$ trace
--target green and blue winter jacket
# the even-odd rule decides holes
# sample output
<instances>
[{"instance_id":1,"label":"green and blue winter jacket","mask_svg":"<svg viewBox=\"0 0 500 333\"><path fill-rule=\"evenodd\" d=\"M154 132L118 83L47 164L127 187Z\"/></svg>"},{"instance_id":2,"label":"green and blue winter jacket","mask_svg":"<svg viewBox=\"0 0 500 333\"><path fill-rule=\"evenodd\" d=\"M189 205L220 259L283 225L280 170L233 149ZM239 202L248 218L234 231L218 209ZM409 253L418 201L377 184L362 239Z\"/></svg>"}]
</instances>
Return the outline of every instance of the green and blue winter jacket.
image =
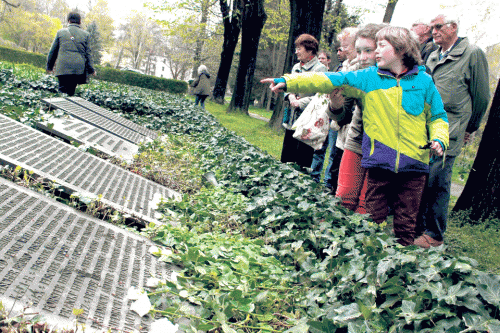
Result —
<instances>
[{"instance_id":1,"label":"green and blue winter jacket","mask_svg":"<svg viewBox=\"0 0 500 333\"><path fill-rule=\"evenodd\" d=\"M448 121L441 98L431 78L425 71L425 66L416 66L397 79L392 73L374 67L352 72L332 72L320 73L288 74L275 82L286 81L286 89L290 92L313 93L330 93L334 88L343 87L345 96L361 99L363 107L363 126L364 130L362 148L363 156L361 165L365 168L372 168L376 167L398 172L406 172L410 171L427 172L430 157L429 151L418 147L425 146L428 141L435 140L440 142L445 151L449 144Z\"/></svg>"}]
</instances>

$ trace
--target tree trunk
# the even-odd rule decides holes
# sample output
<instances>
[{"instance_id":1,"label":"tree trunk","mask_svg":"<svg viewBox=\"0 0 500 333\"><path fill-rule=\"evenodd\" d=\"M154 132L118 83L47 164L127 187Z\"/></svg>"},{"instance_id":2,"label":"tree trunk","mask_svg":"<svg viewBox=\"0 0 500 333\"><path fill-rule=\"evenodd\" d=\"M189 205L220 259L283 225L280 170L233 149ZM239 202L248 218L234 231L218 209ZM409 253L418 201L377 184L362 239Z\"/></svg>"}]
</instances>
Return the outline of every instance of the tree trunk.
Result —
<instances>
[{"instance_id":1,"label":"tree trunk","mask_svg":"<svg viewBox=\"0 0 500 333\"><path fill-rule=\"evenodd\" d=\"M342 2L344 0L336 0L335 2L335 6L332 5L333 0L328 0L328 1L326 9L327 13L329 13L329 17L337 18L340 22L341 19L340 17ZM327 41L326 42L329 47L335 43L336 37L336 31L335 27L339 22L335 21L337 22L329 22L334 24L334 26L333 26L327 25L325 28Z\"/></svg>"},{"instance_id":2,"label":"tree trunk","mask_svg":"<svg viewBox=\"0 0 500 333\"><path fill-rule=\"evenodd\" d=\"M203 48L206 32L206 25L208 21L209 9L209 1L205 0L201 0L201 14L200 27L200 31L197 37L194 56L194 64L192 72L192 77L198 77L197 69L201 64L201 56Z\"/></svg>"},{"instance_id":3,"label":"tree trunk","mask_svg":"<svg viewBox=\"0 0 500 333\"><path fill-rule=\"evenodd\" d=\"M398 0L388 0L388 5L387 3L385 14L383 19L383 23L385 23L389 24L392 18Z\"/></svg>"},{"instance_id":4,"label":"tree trunk","mask_svg":"<svg viewBox=\"0 0 500 333\"><path fill-rule=\"evenodd\" d=\"M267 17L264 8L264 0L241 0L244 5L244 9L242 17L242 26L241 31L242 35L241 44L241 49L235 87L230 104L226 112L236 112L248 114L248 110L253 82L257 54L259 41L262 30Z\"/></svg>"},{"instance_id":5,"label":"tree trunk","mask_svg":"<svg viewBox=\"0 0 500 333\"><path fill-rule=\"evenodd\" d=\"M500 108L500 80L499 80L490 110L488 118L476 156L466 184L462 193L452 211L470 211L469 217L473 220L479 220L492 217L496 218L500 218L500 186L500 145L494 143L500 140Z\"/></svg>"},{"instance_id":6,"label":"tree trunk","mask_svg":"<svg viewBox=\"0 0 500 333\"><path fill-rule=\"evenodd\" d=\"M118 69L119 67L123 56L124 48L125 47L121 46L117 59L116 64L115 62L115 67L113 68Z\"/></svg>"},{"instance_id":7,"label":"tree trunk","mask_svg":"<svg viewBox=\"0 0 500 333\"><path fill-rule=\"evenodd\" d=\"M320 42L324 9L326 0L313 0L309 1L297 0L290 0L290 12L291 18L288 42L286 55L284 63L283 74L291 71L294 62L295 48L294 42L299 35L306 33L313 35ZM274 129L282 129L281 124L283 117L283 95L281 94L277 96L277 102L270 120L268 126Z\"/></svg>"},{"instance_id":8,"label":"tree trunk","mask_svg":"<svg viewBox=\"0 0 500 333\"><path fill-rule=\"evenodd\" d=\"M221 11L223 16L224 36L223 48L221 54L221 59L213 91L213 100L217 103L223 105L228 81L235 50L238 40L241 28L241 13L242 9L240 5L241 1L233 1L233 6L232 15L230 15L229 7L226 0L220 0Z\"/></svg>"}]
</instances>

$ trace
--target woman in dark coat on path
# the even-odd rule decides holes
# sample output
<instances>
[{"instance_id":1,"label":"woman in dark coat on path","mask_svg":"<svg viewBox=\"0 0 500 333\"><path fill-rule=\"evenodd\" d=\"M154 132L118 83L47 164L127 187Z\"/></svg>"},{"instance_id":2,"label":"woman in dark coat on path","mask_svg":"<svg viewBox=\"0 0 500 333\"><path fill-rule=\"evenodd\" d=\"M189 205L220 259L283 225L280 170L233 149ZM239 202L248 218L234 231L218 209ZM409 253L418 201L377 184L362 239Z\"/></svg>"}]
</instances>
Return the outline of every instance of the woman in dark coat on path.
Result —
<instances>
[{"instance_id":1,"label":"woman in dark coat on path","mask_svg":"<svg viewBox=\"0 0 500 333\"><path fill-rule=\"evenodd\" d=\"M73 11L68 14L68 28L60 29L57 33L47 58L47 73L54 73L59 82L59 91L70 96L74 95L77 84L81 84L86 83L86 78L87 74L96 75L90 54L89 41L90 36L89 33L80 28L81 18L80 13Z\"/></svg>"},{"instance_id":2,"label":"woman in dark coat on path","mask_svg":"<svg viewBox=\"0 0 500 333\"><path fill-rule=\"evenodd\" d=\"M210 75L205 65L200 65L198 69L198 77L192 84L193 89L193 93L196 97L195 98L195 106L199 103L202 108L205 108L205 99L209 96L210 92L210 83L209 81Z\"/></svg>"}]
</instances>

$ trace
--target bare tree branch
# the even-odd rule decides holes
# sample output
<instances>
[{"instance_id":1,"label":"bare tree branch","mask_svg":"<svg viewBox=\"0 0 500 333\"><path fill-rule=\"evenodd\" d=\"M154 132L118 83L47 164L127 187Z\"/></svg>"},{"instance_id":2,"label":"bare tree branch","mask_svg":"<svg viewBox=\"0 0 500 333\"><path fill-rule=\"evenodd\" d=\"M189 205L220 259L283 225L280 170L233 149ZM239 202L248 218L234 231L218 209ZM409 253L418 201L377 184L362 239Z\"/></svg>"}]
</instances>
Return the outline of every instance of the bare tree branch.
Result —
<instances>
[{"instance_id":1,"label":"bare tree branch","mask_svg":"<svg viewBox=\"0 0 500 333\"><path fill-rule=\"evenodd\" d=\"M18 5L9 2L6 0L1 0L2 2L11 7L18 8L20 5L20 3L16 4Z\"/></svg>"}]
</instances>

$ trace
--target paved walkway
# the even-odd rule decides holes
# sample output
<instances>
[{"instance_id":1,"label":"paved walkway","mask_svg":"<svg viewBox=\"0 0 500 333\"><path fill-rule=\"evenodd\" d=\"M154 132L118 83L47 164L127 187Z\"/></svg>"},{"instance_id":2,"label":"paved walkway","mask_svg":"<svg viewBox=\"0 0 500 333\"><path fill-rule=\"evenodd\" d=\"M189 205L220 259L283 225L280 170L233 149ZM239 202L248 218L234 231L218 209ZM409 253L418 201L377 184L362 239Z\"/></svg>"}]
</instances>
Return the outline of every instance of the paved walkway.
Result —
<instances>
[{"instance_id":1,"label":"paved walkway","mask_svg":"<svg viewBox=\"0 0 500 333\"><path fill-rule=\"evenodd\" d=\"M269 122L269 119L266 118L254 113L249 112L249 115L254 118L268 122Z\"/></svg>"},{"instance_id":2,"label":"paved walkway","mask_svg":"<svg viewBox=\"0 0 500 333\"><path fill-rule=\"evenodd\" d=\"M451 195L456 197L458 198L461 194L464 188L464 186L460 184L454 183L452 183L451 188Z\"/></svg>"}]
</instances>

